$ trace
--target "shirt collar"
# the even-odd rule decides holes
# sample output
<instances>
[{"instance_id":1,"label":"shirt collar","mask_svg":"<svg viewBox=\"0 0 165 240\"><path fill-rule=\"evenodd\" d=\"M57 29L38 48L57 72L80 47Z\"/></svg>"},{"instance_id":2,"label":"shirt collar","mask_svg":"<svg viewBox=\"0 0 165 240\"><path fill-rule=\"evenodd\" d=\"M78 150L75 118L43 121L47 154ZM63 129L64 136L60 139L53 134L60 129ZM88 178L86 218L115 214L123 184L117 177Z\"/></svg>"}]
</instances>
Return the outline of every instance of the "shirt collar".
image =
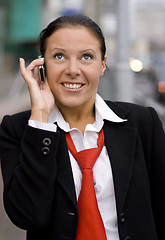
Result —
<instances>
[{"instance_id":1,"label":"shirt collar","mask_svg":"<svg viewBox=\"0 0 165 240\"><path fill-rule=\"evenodd\" d=\"M114 113L101 97L97 94L96 97L96 102L95 104L96 108L96 112L98 112L103 119L113 122L120 123L126 121L127 121L127 119L123 119L119 117L116 113Z\"/></svg>"},{"instance_id":2,"label":"shirt collar","mask_svg":"<svg viewBox=\"0 0 165 240\"><path fill-rule=\"evenodd\" d=\"M97 94L96 97L95 107L96 111L96 121L92 124L88 124L86 127L86 132L87 130L92 131L96 131L96 132L100 131L103 126L104 122L104 120L107 120L113 122L120 123L126 121L127 121L127 119L123 119L119 117L116 113L114 113L101 97ZM60 128L67 132L75 129L70 129L69 125L64 119L61 113L56 105L55 106L51 113L49 117L49 123L54 123L56 122Z\"/></svg>"}]
</instances>

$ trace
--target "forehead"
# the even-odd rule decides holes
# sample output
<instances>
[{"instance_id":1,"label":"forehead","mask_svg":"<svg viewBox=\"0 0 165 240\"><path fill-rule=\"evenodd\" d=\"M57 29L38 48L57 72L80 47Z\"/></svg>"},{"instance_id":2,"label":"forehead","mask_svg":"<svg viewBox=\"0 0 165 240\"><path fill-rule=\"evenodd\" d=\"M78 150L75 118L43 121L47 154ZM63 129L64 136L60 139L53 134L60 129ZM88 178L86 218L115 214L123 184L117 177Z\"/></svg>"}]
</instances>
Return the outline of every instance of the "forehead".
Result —
<instances>
[{"instance_id":1,"label":"forehead","mask_svg":"<svg viewBox=\"0 0 165 240\"><path fill-rule=\"evenodd\" d=\"M57 30L53 32L51 36L47 39L47 46L48 48L54 45L58 44L67 46L71 45L75 47L75 44L77 47L77 45L81 46L86 45L96 47L100 47L100 43L98 39L91 30L85 27L81 26L67 26L69 27L64 27Z\"/></svg>"}]
</instances>

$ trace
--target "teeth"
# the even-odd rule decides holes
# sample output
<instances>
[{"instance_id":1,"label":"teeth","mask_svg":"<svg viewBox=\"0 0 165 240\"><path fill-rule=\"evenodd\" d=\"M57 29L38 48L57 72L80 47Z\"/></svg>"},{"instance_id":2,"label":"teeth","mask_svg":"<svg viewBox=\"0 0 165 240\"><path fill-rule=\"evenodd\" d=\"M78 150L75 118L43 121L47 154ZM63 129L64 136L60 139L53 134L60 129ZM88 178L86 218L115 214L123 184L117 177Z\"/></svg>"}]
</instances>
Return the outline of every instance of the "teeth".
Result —
<instances>
[{"instance_id":1,"label":"teeth","mask_svg":"<svg viewBox=\"0 0 165 240\"><path fill-rule=\"evenodd\" d=\"M82 84L74 84L64 83L63 85L67 88L73 89L77 89L81 88Z\"/></svg>"}]
</instances>

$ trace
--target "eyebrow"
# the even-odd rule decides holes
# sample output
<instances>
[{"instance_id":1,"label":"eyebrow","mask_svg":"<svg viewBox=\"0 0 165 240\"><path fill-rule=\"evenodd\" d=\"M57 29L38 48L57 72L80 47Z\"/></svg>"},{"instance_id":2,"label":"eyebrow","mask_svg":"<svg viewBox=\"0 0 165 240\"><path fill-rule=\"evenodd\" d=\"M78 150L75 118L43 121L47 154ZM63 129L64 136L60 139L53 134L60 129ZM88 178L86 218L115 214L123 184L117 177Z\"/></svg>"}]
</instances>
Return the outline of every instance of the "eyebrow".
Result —
<instances>
[{"instance_id":1,"label":"eyebrow","mask_svg":"<svg viewBox=\"0 0 165 240\"><path fill-rule=\"evenodd\" d=\"M86 52L91 51L95 54L97 53L92 49L86 49L79 51L83 53Z\"/></svg>"},{"instance_id":2,"label":"eyebrow","mask_svg":"<svg viewBox=\"0 0 165 240\"><path fill-rule=\"evenodd\" d=\"M51 50L51 52L55 50L57 50L60 51L58 50L65 52L66 52L66 50L62 48L58 47L54 48ZM79 51L82 53L89 51L91 51L95 54L97 53L92 49L86 49Z\"/></svg>"},{"instance_id":3,"label":"eyebrow","mask_svg":"<svg viewBox=\"0 0 165 240\"><path fill-rule=\"evenodd\" d=\"M59 50L65 52L66 52L66 50L62 48L53 48L51 51L51 52L55 50Z\"/></svg>"}]
</instances>

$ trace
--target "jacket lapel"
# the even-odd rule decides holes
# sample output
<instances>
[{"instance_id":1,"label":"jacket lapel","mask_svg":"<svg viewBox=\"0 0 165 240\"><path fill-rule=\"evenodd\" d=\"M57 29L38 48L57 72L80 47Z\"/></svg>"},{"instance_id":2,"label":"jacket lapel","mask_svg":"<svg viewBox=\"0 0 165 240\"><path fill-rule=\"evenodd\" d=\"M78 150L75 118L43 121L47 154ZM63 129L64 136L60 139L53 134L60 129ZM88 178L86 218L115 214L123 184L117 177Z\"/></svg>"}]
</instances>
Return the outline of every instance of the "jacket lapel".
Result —
<instances>
[{"instance_id":1,"label":"jacket lapel","mask_svg":"<svg viewBox=\"0 0 165 240\"><path fill-rule=\"evenodd\" d=\"M60 132L60 139L59 143L57 165L58 169L57 174L57 179L59 183L72 202L76 209L78 209L77 204L77 200L76 196L75 189L74 181L71 167L70 160L68 152L67 144L65 139L65 135L64 131L58 128L58 129Z\"/></svg>"},{"instance_id":2,"label":"jacket lapel","mask_svg":"<svg viewBox=\"0 0 165 240\"><path fill-rule=\"evenodd\" d=\"M110 160L111 164L114 181L114 185L117 205L119 211L121 211L124 204L129 186L131 179L135 154L137 134L135 128L126 127L124 123L120 124L116 123L105 122L103 129L105 137L105 143ZM57 179L59 183L70 199L75 207L75 209L78 209L74 183L72 171L66 142L65 137L65 133L60 129L60 140L59 145L58 164Z\"/></svg>"},{"instance_id":3,"label":"jacket lapel","mask_svg":"<svg viewBox=\"0 0 165 240\"><path fill-rule=\"evenodd\" d=\"M132 173L134 160L135 156L136 140L136 136L137 134L135 129L128 127L125 126L125 123L120 124L118 123L105 122L103 129L104 131L105 139L105 143L110 160L111 164L114 181L114 185L116 198L117 207L119 212L121 212L123 206L125 201L130 182Z\"/></svg>"},{"instance_id":4,"label":"jacket lapel","mask_svg":"<svg viewBox=\"0 0 165 240\"><path fill-rule=\"evenodd\" d=\"M133 167L135 156L137 133L136 129L131 127L127 127L127 122L119 123L113 123L106 120L103 128L105 139L105 143L110 160L111 164L114 181L115 194L116 198L117 207L119 212L121 211L125 201L127 194L132 175ZM58 158L58 164L57 179L59 183L62 187L74 205L76 210L78 209L73 176L70 162L69 157L67 145L65 138L65 132L58 127L58 131L60 131L60 139L58 151L59 151ZM116 113L116 109L119 116L125 118L128 114L128 112L111 102L113 109Z\"/></svg>"}]
</instances>

